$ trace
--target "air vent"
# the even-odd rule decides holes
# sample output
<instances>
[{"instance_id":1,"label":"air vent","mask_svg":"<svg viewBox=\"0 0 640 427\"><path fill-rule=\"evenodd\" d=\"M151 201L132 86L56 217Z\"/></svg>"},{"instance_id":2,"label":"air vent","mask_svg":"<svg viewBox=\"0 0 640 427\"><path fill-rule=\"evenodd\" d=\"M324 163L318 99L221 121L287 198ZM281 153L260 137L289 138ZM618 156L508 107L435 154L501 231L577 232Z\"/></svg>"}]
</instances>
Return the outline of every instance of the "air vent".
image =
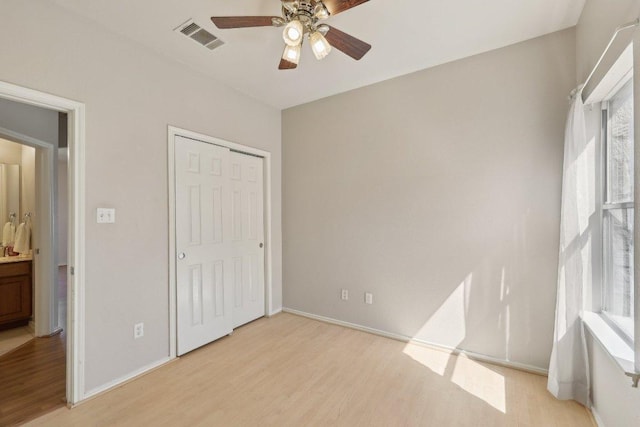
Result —
<instances>
[{"instance_id":1,"label":"air vent","mask_svg":"<svg viewBox=\"0 0 640 427\"><path fill-rule=\"evenodd\" d=\"M225 43L190 19L176 28L175 31L179 32L200 44L210 50L212 50L223 45Z\"/></svg>"},{"instance_id":2,"label":"air vent","mask_svg":"<svg viewBox=\"0 0 640 427\"><path fill-rule=\"evenodd\" d=\"M180 32L188 36L201 28L196 24L192 22L193 23L191 23L180 30Z\"/></svg>"}]
</instances>

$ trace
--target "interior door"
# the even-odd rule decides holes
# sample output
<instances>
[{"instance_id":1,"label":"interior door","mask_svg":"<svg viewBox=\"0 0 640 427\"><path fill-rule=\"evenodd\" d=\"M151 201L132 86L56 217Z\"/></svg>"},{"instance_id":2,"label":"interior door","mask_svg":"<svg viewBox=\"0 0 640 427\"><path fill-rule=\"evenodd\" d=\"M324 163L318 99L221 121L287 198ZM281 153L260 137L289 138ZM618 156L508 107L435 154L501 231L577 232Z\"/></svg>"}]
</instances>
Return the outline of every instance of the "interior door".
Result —
<instances>
[{"instance_id":1,"label":"interior door","mask_svg":"<svg viewBox=\"0 0 640 427\"><path fill-rule=\"evenodd\" d=\"M181 355L230 333L233 327L231 274L235 254L232 240L227 237L231 235L230 177L230 149L177 136L175 142L176 204L176 233L177 333L178 355Z\"/></svg>"},{"instance_id":2,"label":"interior door","mask_svg":"<svg viewBox=\"0 0 640 427\"><path fill-rule=\"evenodd\" d=\"M264 249L263 171L263 158L257 157L231 151L231 199L232 237L234 252L232 264L233 280L233 327L235 328L265 315L265 293L264 282L265 272Z\"/></svg>"}]
</instances>

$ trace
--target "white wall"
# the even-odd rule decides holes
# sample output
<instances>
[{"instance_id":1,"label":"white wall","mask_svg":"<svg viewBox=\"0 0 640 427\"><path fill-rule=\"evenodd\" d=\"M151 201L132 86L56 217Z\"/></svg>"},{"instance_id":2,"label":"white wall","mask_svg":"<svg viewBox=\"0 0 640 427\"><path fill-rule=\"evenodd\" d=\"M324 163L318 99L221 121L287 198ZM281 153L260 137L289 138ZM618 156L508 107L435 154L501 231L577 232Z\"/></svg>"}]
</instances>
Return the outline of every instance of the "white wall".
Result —
<instances>
[{"instance_id":1,"label":"white wall","mask_svg":"<svg viewBox=\"0 0 640 427\"><path fill-rule=\"evenodd\" d=\"M0 139L0 163L7 164L15 164L20 165L21 161L22 154L21 145L11 141L1 138Z\"/></svg>"},{"instance_id":2,"label":"white wall","mask_svg":"<svg viewBox=\"0 0 640 427\"><path fill-rule=\"evenodd\" d=\"M0 163L20 165L20 188L19 195L20 211L16 212L18 216L17 221L20 223L25 212L35 212L35 149L30 147L0 138Z\"/></svg>"},{"instance_id":3,"label":"white wall","mask_svg":"<svg viewBox=\"0 0 640 427\"><path fill-rule=\"evenodd\" d=\"M21 176L22 180L21 193L21 207L20 218L18 219L18 223L23 222L23 217L25 213L30 212L33 216L38 214L36 207L36 196L35 179L36 175L35 166L36 150L35 148L23 145L21 148Z\"/></svg>"},{"instance_id":4,"label":"white wall","mask_svg":"<svg viewBox=\"0 0 640 427\"><path fill-rule=\"evenodd\" d=\"M0 138L0 163L2 167L0 171L0 225L4 225L10 218L10 213L20 214L20 196L21 178L20 173L21 155L22 151L20 145L14 142ZM0 256L4 255L0 250Z\"/></svg>"},{"instance_id":5,"label":"white wall","mask_svg":"<svg viewBox=\"0 0 640 427\"><path fill-rule=\"evenodd\" d=\"M628 427L640 425L640 390L631 387L631 379L627 377L601 346L591 335L587 333L587 342L590 364L592 410L600 427Z\"/></svg>"},{"instance_id":6,"label":"white wall","mask_svg":"<svg viewBox=\"0 0 640 427\"><path fill-rule=\"evenodd\" d=\"M576 29L576 60L578 81L583 82L592 70L603 52L616 28L632 21L640 16L640 1L636 0L587 0ZM618 40L605 59L600 68L604 72L610 67L630 41L633 31L624 31L619 34ZM591 83L595 85L602 76L599 72Z\"/></svg>"},{"instance_id":7,"label":"white wall","mask_svg":"<svg viewBox=\"0 0 640 427\"><path fill-rule=\"evenodd\" d=\"M59 155L58 161L57 178L58 182L57 189L57 213L58 213L56 229L58 238L57 243L57 257L56 261L58 265L67 265L68 237L67 238L68 228L68 182L67 178L68 168L68 163L65 149L65 154L62 159Z\"/></svg>"},{"instance_id":8,"label":"white wall","mask_svg":"<svg viewBox=\"0 0 640 427\"><path fill-rule=\"evenodd\" d=\"M69 98L86 104L86 254L86 389L91 390L165 358L169 355L168 292L168 238L167 125L174 125L272 152L273 260L274 301L277 309L281 300L281 219L280 112L245 96L181 65L170 61L140 47L129 40L104 31L96 24L72 14L44 0L3 0L0 17L0 51L2 55L1 80ZM95 209L103 206L117 208L117 223L112 225L96 225ZM133 324L145 322L145 339L133 341Z\"/></svg>"},{"instance_id":9,"label":"white wall","mask_svg":"<svg viewBox=\"0 0 640 427\"><path fill-rule=\"evenodd\" d=\"M58 136L58 113L41 108L23 104L0 98L0 127L8 129L13 131L57 146ZM4 12L4 2L2 6ZM20 64L10 64L14 66ZM7 17L3 16L1 19ZM3 63L3 69L5 64Z\"/></svg>"},{"instance_id":10,"label":"white wall","mask_svg":"<svg viewBox=\"0 0 640 427\"><path fill-rule=\"evenodd\" d=\"M546 369L550 355L555 301L564 123L567 110L567 96L575 84L575 31L571 29L286 110L283 114L283 190L285 307ZM374 305L364 305L363 292L374 292ZM345 302L340 300L340 288L350 289L351 297Z\"/></svg>"},{"instance_id":11,"label":"white wall","mask_svg":"<svg viewBox=\"0 0 640 427\"><path fill-rule=\"evenodd\" d=\"M602 427L633 426L640 425L640 389L631 389L631 381L610 358L596 341L588 336L591 378L591 394L593 410ZM588 0L576 29L576 53L577 75L580 82L584 81L602 53L616 28L636 19L640 13L640 0L619 0L614 2L607 0ZM590 85L594 88L632 38L634 31L626 31L620 34L619 40L608 53ZM589 130L589 132L597 134L597 131ZM635 100L637 109L639 100Z\"/></svg>"}]
</instances>

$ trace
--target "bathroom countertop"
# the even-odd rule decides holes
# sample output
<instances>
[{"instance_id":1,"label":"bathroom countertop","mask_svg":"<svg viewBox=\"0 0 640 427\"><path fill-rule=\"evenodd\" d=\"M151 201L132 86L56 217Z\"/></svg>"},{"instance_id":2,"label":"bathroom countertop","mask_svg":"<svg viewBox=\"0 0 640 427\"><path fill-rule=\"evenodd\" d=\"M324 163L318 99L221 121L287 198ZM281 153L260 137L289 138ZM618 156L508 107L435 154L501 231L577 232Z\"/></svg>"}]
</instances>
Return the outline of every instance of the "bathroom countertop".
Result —
<instances>
[{"instance_id":1,"label":"bathroom countertop","mask_svg":"<svg viewBox=\"0 0 640 427\"><path fill-rule=\"evenodd\" d=\"M32 259L32 254L24 256L23 255L13 256L0 257L0 264L7 263L11 263L25 261L31 261Z\"/></svg>"}]
</instances>

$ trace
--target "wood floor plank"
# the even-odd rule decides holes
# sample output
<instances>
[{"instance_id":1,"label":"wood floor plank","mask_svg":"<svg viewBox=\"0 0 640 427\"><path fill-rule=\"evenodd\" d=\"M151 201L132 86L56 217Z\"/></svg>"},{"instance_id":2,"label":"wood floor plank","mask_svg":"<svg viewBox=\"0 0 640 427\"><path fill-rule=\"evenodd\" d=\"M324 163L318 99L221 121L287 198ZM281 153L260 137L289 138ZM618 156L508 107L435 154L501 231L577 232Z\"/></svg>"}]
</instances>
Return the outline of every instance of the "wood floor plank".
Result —
<instances>
[{"instance_id":1,"label":"wood floor plank","mask_svg":"<svg viewBox=\"0 0 640 427\"><path fill-rule=\"evenodd\" d=\"M28 420L41 415L56 408L64 407L65 389L66 391L65 350L66 339L62 333L48 338L36 338L13 351L0 357L0 426L18 425Z\"/></svg>"},{"instance_id":2,"label":"wood floor plank","mask_svg":"<svg viewBox=\"0 0 640 427\"><path fill-rule=\"evenodd\" d=\"M234 334L184 356L177 361L80 405L73 409L61 408L27 424L35 426L138 426L143 425L166 426L258 425L289 426L313 425L362 426L592 426L590 413L578 403L557 401L546 390L546 378L472 360L289 314L281 314L268 319L261 319L236 330Z\"/></svg>"}]
</instances>

